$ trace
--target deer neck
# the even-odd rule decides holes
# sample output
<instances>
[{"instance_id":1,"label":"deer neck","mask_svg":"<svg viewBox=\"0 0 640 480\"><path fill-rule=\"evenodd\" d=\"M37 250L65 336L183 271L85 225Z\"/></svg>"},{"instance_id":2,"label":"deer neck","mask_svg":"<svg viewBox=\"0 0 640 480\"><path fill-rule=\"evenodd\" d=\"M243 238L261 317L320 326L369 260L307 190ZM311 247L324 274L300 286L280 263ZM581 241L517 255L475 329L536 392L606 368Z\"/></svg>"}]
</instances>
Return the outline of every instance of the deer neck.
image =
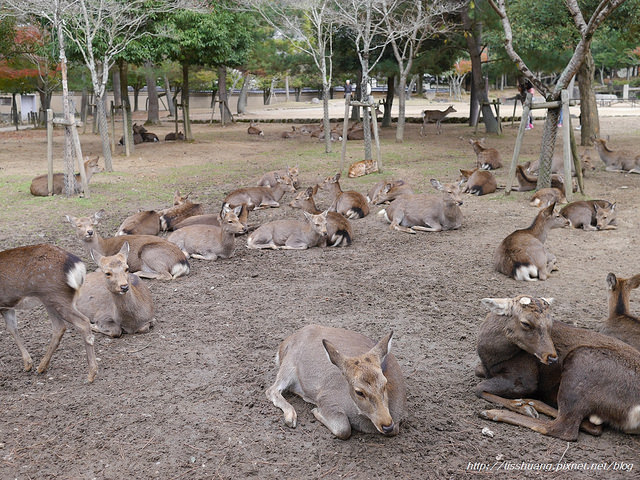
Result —
<instances>
[{"instance_id":1,"label":"deer neck","mask_svg":"<svg viewBox=\"0 0 640 480\"><path fill-rule=\"evenodd\" d=\"M272 195L275 201L278 201L283 197L285 192L286 192L285 188L283 184L278 182L275 187L271 187Z\"/></svg>"},{"instance_id":2,"label":"deer neck","mask_svg":"<svg viewBox=\"0 0 640 480\"><path fill-rule=\"evenodd\" d=\"M309 199L304 201L302 208L305 211L314 215L322 213L320 210L318 210L314 200L313 197L309 197Z\"/></svg>"},{"instance_id":3,"label":"deer neck","mask_svg":"<svg viewBox=\"0 0 640 480\"><path fill-rule=\"evenodd\" d=\"M95 230L93 235L88 241L86 238L82 238L83 244L89 253L94 250L103 255L108 255L112 253L106 252L107 240L102 237Z\"/></svg>"},{"instance_id":4,"label":"deer neck","mask_svg":"<svg viewBox=\"0 0 640 480\"><path fill-rule=\"evenodd\" d=\"M152 306L147 304L139 299L139 278L133 274L129 274L129 290L126 294L112 293L113 300L121 319L125 321L136 321L134 320L141 317L146 318L152 316Z\"/></svg>"},{"instance_id":5,"label":"deer neck","mask_svg":"<svg viewBox=\"0 0 640 480\"><path fill-rule=\"evenodd\" d=\"M221 229L220 239L220 243L226 253L232 251L235 245L235 233L231 232L225 225Z\"/></svg>"},{"instance_id":6,"label":"deer neck","mask_svg":"<svg viewBox=\"0 0 640 480\"><path fill-rule=\"evenodd\" d=\"M538 239L541 243L545 243L551 223L552 217L545 218L540 214L534 221L534 222L528 230L530 234Z\"/></svg>"},{"instance_id":7,"label":"deer neck","mask_svg":"<svg viewBox=\"0 0 640 480\"><path fill-rule=\"evenodd\" d=\"M612 291L609 297L609 320L618 316L631 317L629 313L630 304L629 303L629 296L628 292L623 288L619 288L615 291Z\"/></svg>"},{"instance_id":8,"label":"deer neck","mask_svg":"<svg viewBox=\"0 0 640 480\"><path fill-rule=\"evenodd\" d=\"M328 183L327 185L327 189L329 193L330 198L332 202L334 201L343 193L340 186L338 182L334 182L336 183Z\"/></svg>"}]
</instances>

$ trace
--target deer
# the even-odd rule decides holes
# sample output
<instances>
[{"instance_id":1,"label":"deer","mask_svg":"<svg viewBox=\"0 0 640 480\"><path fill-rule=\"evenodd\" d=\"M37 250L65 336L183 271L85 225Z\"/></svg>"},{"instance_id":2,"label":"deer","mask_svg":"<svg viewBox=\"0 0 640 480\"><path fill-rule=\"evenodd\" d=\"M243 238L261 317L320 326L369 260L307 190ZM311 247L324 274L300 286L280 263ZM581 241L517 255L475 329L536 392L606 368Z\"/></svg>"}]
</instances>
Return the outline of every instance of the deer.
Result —
<instances>
[{"instance_id":1,"label":"deer","mask_svg":"<svg viewBox=\"0 0 640 480\"><path fill-rule=\"evenodd\" d=\"M103 209L88 217L75 217L66 215L66 219L75 229L76 234L88 252L94 251L103 256L112 256L119 252L125 242L129 243L130 249L127 260L131 273L137 273L139 277L164 280L171 280L188 274L190 270L189 264L183 253L176 245L156 236L146 235L124 235L107 238L101 237L94 228L107 213Z\"/></svg>"},{"instance_id":2,"label":"deer","mask_svg":"<svg viewBox=\"0 0 640 480\"><path fill-rule=\"evenodd\" d=\"M181 131L177 132L171 132L166 135L165 134L164 140L167 141L184 141L185 139L184 133Z\"/></svg>"},{"instance_id":3,"label":"deer","mask_svg":"<svg viewBox=\"0 0 640 480\"><path fill-rule=\"evenodd\" d=\"M564 175L564 162L563 153L557 151L552 155L551 172L554 173ZM586 151L581 156L581 170L583 177L587 169L592 170L596 169L592 165L589 159L590 157ZM539 170L539 159L527 164L526 169L527 173L537 174ZM576 176L573 160L571 160L571 166L572 176Z\"/></svg>"},{"instance_id":4,"label":"deer","mask_svg":"<svg viewBox=\"0 0 640 480\"><path fill-rule=\"evenodd\" d=\"M414 193L412 188L404 180L393 180L391 181L383 181L382 188L370 190L371 198L369 202L374 205L377 205L385 203L389 203L404 195L410 195ZM367 198L369 198L368 194Z\"/></svg>"},{"instance_id":5,"label":"deer","mask_svg":"<svg viewBox=\"0 0 640 480\"><path fill-rule=\"evenodd\" d=\"M329 211L327 214L327 244L332 247L347 246L351 245L353 240L353 232L350 222L342 215L336 212ZM299 192L294 199L289 205L294 208L299 208L311 214L316 215L324 213L317 209L313 196L317 192L318 186L313 187L309 187L304 191Z\"/></svg>"},{"instance_id":6,"label":"deer","mask_svg":"<svg viewBox=\"0 0 640 480\"><path fill-rule=\"evenodd\" d=\"M191 202L188 198L190 194L182 197L179 190L174 193L174 206L164 210L161 212L160 221L160 225L161 231L166 231L175 229L175 225L192 216L204 214L204 207L200 204Z\"/></svg>"},{"instance_id":7,"label":"deer","mask_svg":"<svg viewBox=\"0 0 640 480\"><path fill-rule=\"evenodd\" d=\"M491 171L476 169L470 170L460 169L461 175L466 183L462 193L468 193L480 196L495 192L497 188L497 182L495 177Z\"/></svg>"},{"instance_id":8,"label":"deer","mask_svg":"<svg viewBox=\"0 0 640 480\"><path fill-rule=\"evenodd\" d=\"M364 160L355 162L349 166L348 173L348 178L354 178L374 173L379 171L377 161L373 160Z\"/></svg>"},{"instance_id":9,"label":"deer","mask_svg":"<svg viewBox=\"0 0 640 480\"><path fill-rule=\"evenodd\" d=\"M391 180L385 179L379 181L372 186L367 193L366 198L368 203L373 203L372 201L377 194L385 188L388 183L392 184L391 188L397 185L401 185L405 184L405 180Z\"/></svg>"},{"instance_id":10,"label":"deer","mask_svg":"<svg viewBox=\"0 0 640 480\"><path fill-rule=\"evenodd\" d=\"M400 426L406 415L406 387L400 366L390 350L393 331L389 332L376 343L362 334L348 330L311 324L293 333L280 344L276 357L276 364L279 368L275 382L265 392L266 396L275 406L283 411L285 424L294 429L297 425L297 414L293 406L282 396L282 392L289 391L316 405L312 412L316 419L325 426L339 439L348 440L353 430L369 433L380 433L386 436L396 436L399 432Z\"/></svg>"},{"instance_id":11,"label":"deer","mask_svg":"<svg viewBox=\"0 0 640 480\"><path fill-rule=\"evenodd\" d=\"M264 136L264 132L263 131L257 124L258 123L250 122L250 126L248 127L247 132L250 135L255 135Z\"/></svg>"},{"instance_id":12,"label":"deer","mask_svg":"<svg viewBox=\"0 0 640 480\"><path fill-rule=\"evenodd\" d=\"M48 175L41 175L33 178L30 188L31 194L35 196L48 196ZM86 158L83 164L87 183L87 185L95 173L99 173L105 170L98 165L99 157L91 159ZM51 193L59 195L63 193L65 188L65 175L62 173L53 173L53 189ZM81 176L79 173L74 175L74 185L72 194L77 194L82 192Z\"/></svg>"},{"instance_id":13,"label":"deer","mask_svg":"<svg viewBox=\"0 0 640 480\"><path fill-rule=\"evenodd\" d=\"M219 258L228 259L233 255L235 243L235 235L245 233L246 229L239 219L243 206L231 207L224 203L219 214L219 226L198 224L184 227L176 230L167 237L168 241L177 245L187 257L205 260L215 260Z\"/></svg>"},{"instance_id":14,"label":"deer","mask_svg":"<svg viewBox=\"0 0 640 480\"><path fill-rule=\"evenodd\" d=\"M76 308L77 295L86 277L86 267L78 257L56 246L45 244L39 244L0 251L0 311L5 321L8 330L13 337L22 356L24 371L32 371L33 361L18 333L16 308L27 308L31 306L29 298L36 298L43 304L48 314L52 327L52 337L46 352L37 368L38 373L43 373L48 369L51 359L59 344L66 329L65 321L74 326L80 334L85 345L86 355L89 368L88 381L93 382L98 371L96 356L94 346L94 337L91 331L89 319Z\"/></svg>"},{"instance_id":15,"label":"deer","mask_svg":"<svg viewBox=\"0 0 640 480\"><path fill-rule=\"evenodd\" d=\"M432 186L443 193L440 195L418 194L404 195L393 201L386 209L382 209L378 214L383 215L390 224L390 229L406 233L414 234L418 231L431 232L438 232L460 228L463 216L460 207L463 203L460 194L460 183L442 184L437 179L431 179Z\"/></svg>"},{"instance_id":16,"label":"deer","mask_svg":"<svg viewBox=\"0 0 640 480\"><path fill-rule=\"evenodd\" d=\"M616 203L612 203L605 200L591 200L587 201L575 201L568 204L560 210L560 214L568 220L570 226L575 228L592 231L597 230L612 230L617 228L616 209Z\"/></svg>"},{"instance_id":17,"label":"deer","mask_svg":"<svg viewBox=\"0 0 640 480\"><path fill-rule=\"evenodd\" d=\"M518 281L527 281L546 280L552 271L557 270L556 257L545 249L544 243L550 230L568 225L568 220L554 210L556 204L552 204L540 210L530 227L515 231L502 240L495 252L493 258L495 270Z\"/></svg>"},{"instance_id":18,"label":"deer","mask_svg":"<svg viewBox=\"0 0 640 480\"><path fill-rule=\"evenodd\" d=\"M252 249L292 249L301 250L317 246L322 247L326 246L327 236L327 211L320 214L313 214L303 211L306 221L300 221L292 219L285 219L268 222L260 226L248 236L247 243L247 248Z\"/></svg>"},{"instance_id":19,"label":"deer","mask_svg":"<svg viewBox=\"0 0 640 480\"><path fill-rule=\"evenodd\" d=\"M609 273L606 278L607 286L609 291L608 298L609 313L607 318L600 330L601 333L614 337L630 345L640 352L640 317L630 314L630 291L640 286L640 274L635 275L627 279L619 278L613 273Z\"/></svg>"},{"instance_id":20,"label":"deer","mask_svg":"<svg viewBox=\"0 0 640 480\"><path fill-rule=\"evenodd\" d=\"M299 187L299 181L298 177L299 173L299 168L296 164L296 166L292 167L287 166L286 170L271 171L264 174L260 179L257 184L259 186L269 187L273 188L277 186L278 183L275 175L277 174L281 177L289 177L293 186L296 191Z\"/></svg>"},{"instance_id":21,"label":"deer","mask_svg":"<svg viewBox=\"0 0 640 480\"><path fill-rule=\"evenodd\" d=\"M557 204L563 204L568 202L563 191L557 188L551 187L549 188L543 188L539 190L534 194L530 200L529 205L537 207L546 207L554 203Z\"/></svg>"},{"instance_id":22,"label":"deer","mask_svg":"<svg viewBox=\"0 0 640 480\"><path fill-rule=\"evenodd\" d=\"M77 301L77 309L90 319L93 331L98 332L113 338L119 337L124 333L130 334L147 333L155 323L154 314L154 302L149 288L142 282L138 276L129 272L127 261L129 253L129 244L125 241L117 254L110 256L104 256L95 251L91 250L91 256L100 269L88 274Z\"/></svg>"},{"instance_id":23,"label":"deer","mask_svg":"<svg viewBox=\"0 0 640 480\"><path fill-rule=\"evenodd\" d=\"M476 154L476 165L483 170L494 170L503 167L500 154L495 148L489 148L484 145L484 139L469 139L469 143L471 144L473 149Z\"/></svg>"},{"instance_id":24,"label":"deer","mask_svg":"<svg viewBox=\"0 0 640 480\"><path fill-rule=\"evenodd\" d=\"M636 173L640 173L640 154L637 154L621 150L615 151L610 148L604 139L591 137L594 143L594 147L605 165L605 171Z\"/></svg>"},{"instance_id":25,"label":"deer","mask_svg":"<svg viewBox=\"0 0 640 480\"><path fill-rule=\"evenodd\" d=\"M203 225L220 226L220 216L217 212L216 214L209 214L195 215L187 218L178 223L174 227L174 231L178 230L185 227L195 225ZM233 209L239 206L241 214L237 215L240 222L243 225L245 234L249 230L248 221L248 209L245 204L229 206Z\"/></svg>"},{"instance_id":26,"label":"deer","mask_svg":"<svg viewBox=\"0 0 640 480\"><path fill-rule=\"evenodd\" d=\"M281 176L276 172L272 172L277 183L273 188L264 186L248 187L237 189L228 194L222 202L232 205L236 205L245 204L249 210L255 210L267 208L277 208L280 206L279 202L286 193L293 193L295 190L291 177L287 176Z\"/></svg>"},{"instance_id":27,"label":"deer","mask_svg":"<svg viewBox=\"0 0 640 480\"><path fill-rule=\"evenodd\" d=\"M443 111L437 110L424 110L422 113L422 117L423 121L420 132L420 135L423 136L426 130L427 123L436 123L436 133L441 135L441 122L449 113L453 113L457 111L451 104L447 109Z\"/></svg>"},{"instance_id":28,"label":"deer","mask_svg":"<svg viewBox=\"0 0 640 480\"><path fill-rule=\"evenodd\" d=\"M160 218L166 210L159 211L153 210L147 210L145 211L140 211L126 218L119 227L115 235L158 235L162 228ZM181 205L187 202L188 196L182 197L179 190L174 193L173 206Z\"/></svg>"},{"instance_id":29,"label":"deer","mask_svg":"<svg viewBox=\"0 0 640 480\"><path fill-rule=\"evenodd\" d=\"M281 138L286 139L294 138L300 135L300 133L295 126L292 126L290 130L281 133Z\"/></svg>"},{"instance_id":30,"label":"deer","mask_svg":"<svg viewBox=\"0 0 640 480\"><path fill-rule=\"evenodd\" d=\"M342 191L339 182L342 173L337 173L336 175L327 177L324 180L319 186L320 189L328 192L332 205L329 210L336 211L349 219L355 219L362 218L368 215L370 210L368 203L363 195L358 192L352 190L348 191Z\"/></svg>"},{"instance_id":31,"label":"deer","mask_svg":"<svg viewBox=\"0 0 640 480\"><path fill-rule=\"evenodd\" d=\"M608 424L627 433L640 433L640 384L636 381L640 367L640 352L618 340L596 332L571 326L553 319L549 312L550 300L522 295L514 298L487 298L482 300L491 310L480 328L478 339L478 353L482 365L475 369L477 375L485 378L476 388L476 395L490 402L505 406L508 410L493 409L479 412L483 418L529 428L539 433L568 441L577 441L580 428L593 435L601 435L603 424ZM538 412L551 416L553 420L539 418ZM535 399L517 399L533 395Z\"/></svg>"},{"instance_id":32,"label":"deer","mask_svg":"<svg viewBox=\"0 0 640 480\"><path fill-rule=\"evenodd\" d=\"M516 178L519 185L516 190L522 192L535 190L537 186L537 178L526 175L524 163L516 166ZM564 191L564 179L563 175L553 174L551 176L551 187ZM572 191L577 192L577 187L574 182Z\"/></svg>"}]
</instances>

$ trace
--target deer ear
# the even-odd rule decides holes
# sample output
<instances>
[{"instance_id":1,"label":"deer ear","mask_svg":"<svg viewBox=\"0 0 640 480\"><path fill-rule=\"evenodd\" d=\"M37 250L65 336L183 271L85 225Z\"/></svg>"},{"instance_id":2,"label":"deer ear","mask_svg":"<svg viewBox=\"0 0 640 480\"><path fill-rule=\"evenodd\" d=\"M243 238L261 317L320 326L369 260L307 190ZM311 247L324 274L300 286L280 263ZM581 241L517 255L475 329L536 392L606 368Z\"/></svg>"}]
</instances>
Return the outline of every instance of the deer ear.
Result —
<instances>
[{"instance_id":1,"label":"deer ear","mask_svg":"<svg viewBox=\"0 0 640 480\"><path fill-rule=\"evenodd\" d=\"M240 217L241 213L242 215L243 204L236 206L233 210L234 214L239 217Z\"/></svg>"},{"instance_id":2,"label":"deer ear","mask_svg":"<svg viewBox=\"0 0 640 480\"><path fill-rule=\"evenodd\" d=\"M130 249L129 243L126 241L125 241L122 246L118 254L121 254L125 256L125 259L127 259Z\"/></svg>"},{"instance_id":3,"label":"deer ear","mask_svg":"<svg viewBox=\"0 0 640 480\"><path fill-rule=\"evenodd\" d=\"M100 220L106 216L106 213L104 209L101 209L93 215L92 220L92 224L96 225L97 224L98 224Z\"/></svg>"},{"instance_id":4,"label":"deer ear","mask_svg":"<svg viewBox=\"0 0 640 480\"><path fill-rule=\"evenodd\" d=\"M443 186L438 180L434 179L430 179L430 182L433 187L439 190L443 190Z\"/></svg>"},{"instance_id":5,"label":"deer ear","mask_svg":"<svg viewBox=\"0 0 640 480\"><path fill-rule=\"evenodd\" d=\"M312 214L308 213L307 211L303 211L303 213L305 217L308 221L311 221L312 217Z\"/></svg>"},{"instance_id":6,"label":"deer ear","mask_svg":"<svg viewBox=\"0 0 640 480\"><path fill-rule=\"evenodd\" d=\"M65 215L65 220L69 223L74 226L77 226L77 218L73 216L67 215Z\"/></svg>"},{"instance_id":7,"label":"deer ear","mask_svg":"<svg viewBox=\"0 0 640 480\"><path fill-rule=\"evenodd\" d=\"M614 289L617 283L617 279L614 273L609 273L606 278L607 284L609 289L612 290Z\"/></svg>"},{"instance_id":8,"label":"deer ear","mask_svg":"<svg viewBox=\"0 0 640 480\"><path fill-rule=\"evenodd\" d=\"M326 352L331 363L338 367L342 372L343 368L344 370L345 358L328 340L324 339L323 338L322 343Z\"/></svg>"},{"instance_id":9,"label":"deer ear","mask_svg":"<svg viewBox=\"0 0 640 480\"><path fill-rule=\"evenodd\" d=\"M505 316L510 314L512 310L513 304L513 299L509 298L483 298L481 301L483 305L487 306L490 311L498 315Z\"/></svg>"},{"instance_id":10,"label":"deer ear","mask_svg":"<svg viewBox=\"0 0 640 480\"><path fill-rule=\"evenodd\" d=\"M390 350L393 336L393 331L391 331L381 339L378 342L370 351L370 353L374 354L379 357L380 364L382 364Z\"/></svg>"},{"instance_id":11,"label":"deer ear","mask_svg":"<svg viewBox=\"0 0 640 480\"><path fill-rule=\"evenodd\" d=\"M95 250L91 249L90 251L90 255L96 264L99 266L100 262L100 261L103 257L104 256Z\"/></svg>"}]
</instances>

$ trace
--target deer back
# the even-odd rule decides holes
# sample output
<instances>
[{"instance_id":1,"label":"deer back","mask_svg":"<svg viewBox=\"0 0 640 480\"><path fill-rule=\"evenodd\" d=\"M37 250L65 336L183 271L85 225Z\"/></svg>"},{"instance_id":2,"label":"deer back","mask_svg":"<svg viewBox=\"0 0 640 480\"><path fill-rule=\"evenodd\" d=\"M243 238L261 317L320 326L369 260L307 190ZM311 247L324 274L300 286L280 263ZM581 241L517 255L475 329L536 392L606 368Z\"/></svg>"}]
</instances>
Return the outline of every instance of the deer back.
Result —
<instances>
[{"instance_id":1,"label":"deer back","mask_svg":"<svg viewBox=\"0 0 640 480\"><path fill-rule=\"evenodd\" d=\"M408 195L413 194L413 190L407 183L402 180L394 180L396 181L383 182L382 188L370 191L369 194L373 193L370 198L370 203L376 205L384 203L391 202L404 195Z\"/></svg>"},{"instance_id":2,"label":"deer back","mask_svg":"<svg viewBox=\"0 0 640 480\"><path fill-rule=\"evenodd\" d=\"M556 188L552 187L550 188L544 188L537 191L532 197L529 204L536 207L546 207L552 204L558 204L568 202L563 192Z\"/></svg>"},{"instance_id":3,"label":"deer back","mask_svg":"<svg viewBox=\"0 0 640 480\"><path fill-rule=\"evenodd\" d=\"M247 240L247 247L251 249L266 248L276 249L281 248L303 249L318 246L322 246L326 243L327 231L327 212L315 215L304 211L305 221L301 221L290 219L277 220L263 224L250 234Z\"/></svg>"},{"instance_id":4,"label":"deer back","mask_svg":"<svg viewBox=\"0 0 640 480\"><path fill-rule=\"evenodd\" d=\"M466 179L465 187L463 191L466 193L470 193L479 196L495 192L497 188L497 182L495 176L490 171L477 169L471 170L466 170L460 169L462 177Z\"/></svg>"},{"instance_id":5,"label":"deer back","mask_svg":"<svg viewBox=\"0 0 640 480\"><path fill-rule=\"evenodd\" d=\"M149 210L145 211L141 211L126 218L117 230L116 236L133 234L136 235L157 235L160 231L160 220L161 214L154 210Z\"/></svg>"},{"instance_id":6,"label":"deer back","mask_svg":"<svg viewBox=\"0 0 640 480\"><path fill-rule=\"evenodd\" d=\"M482 140L470 139L469 141L472 146L477 157L477 164L484 169L497 169L502 167L502 163L500 153L494 148L486 147L482 142Z\"/></svg>"},{"instance_id":7,"label":"deer back","mask_svg":"<svg viewBox=\"0 0 640 480\"><path fill-rule=\"evenodd\" d=\"M640 351L640 317L633 315L630 311L630 292L640 286L640 274L634 276L627 279L617 277L614 273L609 273L606 278L608 290L608 304L609 314L600 331L605 334L616 338L630 345Z\"/></svg>"},{"instance_id":8,"label":"deer back","mask_svg":"<svg viewBox=\"0 0 640 480\"><path fill-rule=\"evenodd\" d=\"M178 223L192 216L204 214L204 207L200 204L196 204L187 199L186 198L183 202L167 209L163 210L160 219L161 231L173 230Z\"/></svg>"}]
</instances>

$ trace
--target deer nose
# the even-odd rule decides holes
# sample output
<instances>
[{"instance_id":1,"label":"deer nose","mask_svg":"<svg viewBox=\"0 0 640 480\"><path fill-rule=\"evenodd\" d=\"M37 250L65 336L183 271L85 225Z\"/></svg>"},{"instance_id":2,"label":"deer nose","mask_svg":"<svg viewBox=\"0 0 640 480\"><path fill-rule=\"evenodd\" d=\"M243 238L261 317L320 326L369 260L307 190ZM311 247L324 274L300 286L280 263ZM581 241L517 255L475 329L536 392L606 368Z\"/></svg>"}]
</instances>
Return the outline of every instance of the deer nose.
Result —
<instances>
[{"instance_id":1,"label":"deer nose","mask_svg":"<svg viewBox=\"0 0 640 480\"><path fill-rule=\"evenodd\" d=\"M547 364L550 365L558 362L558 356L554 354L555 355L548 355L547 358Z\"/></svg>"},{"instance_id":2,"label":"deer nose","mask_svg":"<svg viewBox=\"0 0 640 480\"><path fill-rule=\"evenodd\" d=\"M129 289L129 285L127 284L123 285L121 285L120 288L121 293L126 293Z\"/></svg>"},{"instance_id":3,"label":"deer nose","mask_svg":"<svg viewBox=\"0 0 640 480\"><path fill-rule=\"evenodd\" d=\"M89 236L93 236L94 232L93 230L87 230L86 235Z\"/></svg>"},{"instance_id":4,"label":"deer nose","mask_svg":"<svg viewBox=\"0 0 640 480\"><path fill-rule=\"evenodd\" d=\"M387 435L393 433L395 426L393 422L389 425L384 425L380 426L382 427L383 434Z\"/></svg>"}]
</instances>

